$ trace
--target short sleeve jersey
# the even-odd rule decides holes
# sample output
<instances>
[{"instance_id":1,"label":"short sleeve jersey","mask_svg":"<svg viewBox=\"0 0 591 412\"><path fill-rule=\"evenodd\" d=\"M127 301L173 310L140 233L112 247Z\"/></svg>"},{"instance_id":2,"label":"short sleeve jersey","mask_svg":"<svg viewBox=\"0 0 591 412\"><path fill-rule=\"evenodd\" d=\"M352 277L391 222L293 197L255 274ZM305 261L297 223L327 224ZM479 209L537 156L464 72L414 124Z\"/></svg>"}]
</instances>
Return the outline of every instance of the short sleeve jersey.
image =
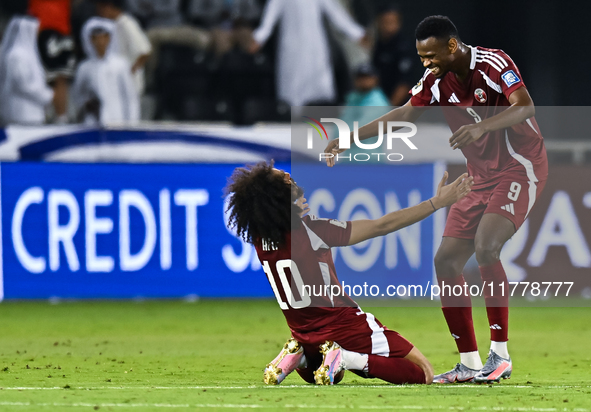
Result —
<instances>
[{"instance_id":1,"label":"short sleeve jersey","mask_svg":"<svg viewBox=\"0 0 591 412\"><path fill-rule=\"evenodd\" d=\"M509 97L515 90L525 86L520 72L509 56L501 50L469 46L471 51L470 71L466 79L460 82L453 72L448 72L443 78L437 79L428 69L419 82L411 91L411 104L416 107L423 106L441 106L444 114L452 132L457 131L461 126L474 123L498 114L510 106ZM523 122L508 128L487 133L477 140L461 149L466 159L469 174L474 177L474 189L491 186L514 174L524 174L531 183L546 180L548 171L547 158L542 136L535 118L531 117Z\"/></svg>"},{"instance_id":2,"label":"short sleeve jersey","mask_svg":"<svg viewBox=\"0 0 591 412\"><path fill-rule=\"evenodd\" d=\"M275 295L291 330L300 333L307 333L321 328L333 322L345 312L358 312L358 306L341 288L336 272L330 247L347 245L351 234L351 223L330 219L322 219L311 216L307 216L302 219L302 224L287 235L285 245L274 248L262 239L255 241L256 251Z\"/></svg>"}]
</instances>

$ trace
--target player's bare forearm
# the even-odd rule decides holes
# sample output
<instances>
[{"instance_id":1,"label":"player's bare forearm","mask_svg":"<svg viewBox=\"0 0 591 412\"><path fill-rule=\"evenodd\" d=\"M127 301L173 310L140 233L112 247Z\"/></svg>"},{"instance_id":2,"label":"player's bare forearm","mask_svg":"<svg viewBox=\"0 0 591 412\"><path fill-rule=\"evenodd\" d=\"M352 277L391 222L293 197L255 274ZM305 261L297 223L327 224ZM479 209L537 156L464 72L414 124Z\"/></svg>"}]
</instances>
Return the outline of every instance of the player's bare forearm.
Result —
<instances>
[{"instance_id":1,"label":"player's bare forearm","mask_svg":"<svg viewBox=\"0 0 591 412\"><path fill-rule=\"evenodd\" d=\"M413 122L424 112L418 108L414 108L411 104L409 100L406 104L391 111L359 128L358 132L360 140L364 140L378 135L380 122L387 124L388 121L402 121ZM332 167L335 163L335 156L340 153L344 152L347 149L340 149L338 139L333 139L328 144L324 151L333 155L332 157L326 157L327 166ZM351 141L353 138L353 132L351 132Z\"/></svg>"},{"instance_id":2,"label":"player's bare forearm","mask_svg":"<svg viewBox=\"0 0 591 412\"><path fill-rule=\"evenodd\" d=\"M379 123L382 122L385 124L389 121L402 121L413 122L418 119L418 118L422 112L418 109L412 106L409 100L406 104L394 109L382 116L359 128L359 139L363 140L379 135Z\"/></svg>"},{"instance_id":3,"label":"player's bare forearm","mask_svg":"<svg viewBox=\"0 0 591 412\"><path fill-rule=\"evenodd\" d=\"M372 220L361 220L351 222L351 235L349 241L349 246L378 236L382 236L418 222L426 218L440 208L451 205L468 194L471 190L473 183L473 177L468 177L467 173L462 175L452 183L446 186L444 185L449 173L445 172L443 177L439 184L436 195L432 198L417 205L387 214L378 219Z\"/></svg>"},{"instance_id":4,"label":"player's bare forearm","mask_svg":"<svg viewBox=\"0 0 591 412\"><path fill-rule=\"evenodd\" d=\"M506 128L520 123L534 116L535 114L535 106L526 88L522 87L513 92L509 97L509 101L511 106L502 112L490 118L486 119L481 122L485 133Z\"/></svg>"},{"instance_id":5,"label":"player's bare forearm","mask_svg":"<svg viewBox=\"0 0 591 412\"><path fill-rule=\"evenodd\" d=\"M461 127L453 134L449 140L450 146L454 149L460 149L477 140L486 133L510 127L520 123L534 116L535 114L535 107L531 98L526 88L522 87L513 92L509 97L510 106L505 110L498 114L475 124L466 125Z\"/></svg>"}]
</instances>

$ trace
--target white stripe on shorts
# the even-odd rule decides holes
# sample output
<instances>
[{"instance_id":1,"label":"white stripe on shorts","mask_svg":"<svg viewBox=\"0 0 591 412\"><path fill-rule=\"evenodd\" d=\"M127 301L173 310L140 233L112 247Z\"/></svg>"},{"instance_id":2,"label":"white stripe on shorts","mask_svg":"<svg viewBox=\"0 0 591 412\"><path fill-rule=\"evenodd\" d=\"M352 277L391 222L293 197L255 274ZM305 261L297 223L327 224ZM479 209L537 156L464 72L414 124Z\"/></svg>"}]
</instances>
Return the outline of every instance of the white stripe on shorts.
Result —
<instances>
[{"instance_id":1,"label":"white stripe on shorts","mask_svg":"<svg viewBox=\"0 0 591 412\"><path fill-rule=\"evenodd\" d=\"M505 138L507 147L510 154L515 159L524 166L529 182L528 193L529 199L527 212L525 217L526 219L536 200L537 194L537 184L538 180L535 174L532 162L521 155L515 152L513 148L510 143L508 135L507 130L505 130Z\"/></svg>"},{"instance_id":2,"label":"white stripe on shorts","mask_svg":"<svg viewBox=\"0 0 591 412\"><path fill-rule=\"evenodd\" d=\"M368 325L372 331L371 339L372 343L372 349L371 353L377 355L387 357L389 356L390 352L388 341L384 333L384 329L378 325L373 314L369 313L365 313Z\"/></svg>"}]
</instances>

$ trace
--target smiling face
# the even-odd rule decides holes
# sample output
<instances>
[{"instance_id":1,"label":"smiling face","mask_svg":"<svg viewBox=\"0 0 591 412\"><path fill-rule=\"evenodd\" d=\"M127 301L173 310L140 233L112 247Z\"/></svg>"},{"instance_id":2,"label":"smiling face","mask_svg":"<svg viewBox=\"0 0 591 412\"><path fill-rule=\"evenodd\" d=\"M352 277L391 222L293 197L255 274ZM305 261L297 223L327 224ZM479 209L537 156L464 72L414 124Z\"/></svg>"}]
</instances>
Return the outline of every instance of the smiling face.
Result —
<instances>
[{"instance_id":1,"label":"smiling face","mask_svg":"<svg viewBox=\"0 0 591 412\"><path fill-rule=\"evenodd\" d=\"M448 40L430 37L424 40L417 40L416 43L417 52L424 67L430 70L433 75L437 78L442 78L447 72L451 71L456 60L455 54L458 49L458 40L452 37Z\"/></svg>"}]
</instances>

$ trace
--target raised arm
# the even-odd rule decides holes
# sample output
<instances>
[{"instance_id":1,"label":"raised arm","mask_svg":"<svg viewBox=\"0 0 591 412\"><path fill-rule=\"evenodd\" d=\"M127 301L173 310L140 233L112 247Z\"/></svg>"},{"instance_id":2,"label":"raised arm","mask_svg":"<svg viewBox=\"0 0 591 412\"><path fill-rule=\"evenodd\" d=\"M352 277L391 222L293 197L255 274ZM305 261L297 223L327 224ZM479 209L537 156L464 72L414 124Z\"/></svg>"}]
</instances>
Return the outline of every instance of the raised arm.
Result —
<instances>
[{"instance_id":1,"label":"raised arm","mask_svg":"<svg viewBox=\"0 0 591 412\"><path fill-rule=\"evenodd\" d=\"M351 222L351 233L349 241L349 246L378 236L382 236L413 224L428 217L438 209L452 204L467 195L471 190L473 180L466 172L449 185L444 185L449 175L446 171L438 186L436 194L434 197L415 206L392 212L374 220L359 220Z\"/></svg>"},{"instance_id":2,"label":"raised arm","mask_svg":"<svg viewBox=\"0 0 591 412\"><path fill-rule=\"evenodd\" d=\"M275 26L282 16L284 0L269 0L265 6L259 27L253 32L252 37L253 41L250 47L250 52L253 53L257 52L267 40L270 36Z\"/></svg>"},{"instance_id":3,"label":"raised arm","mask_svg":"<svg viewBox=\"0 0 591 412\"><path fill-rule=\"evenodd\" d=\"M460 149L477 140L485 134L489 132L507 128L520 123L534 116L535 112L534 103L525 87L520 87L510 94L508 98L510 105L507 109L496 115L474 124L465 125L459 128L449 139L450 146L454 149Z\"/></svg>"},{"instance_id":4,"label":"raised arm","mask_svg":"<svg viewBox=\"0 0 591 412\"><path fill-rule=\"evenodd\" d=\"M334 25L339 30L352 40L359 41L365 34L365 29L358 24L354 20L341 5L334 0L322 0L322 5L324 14Z\"/></svg>"}]
</instances>

